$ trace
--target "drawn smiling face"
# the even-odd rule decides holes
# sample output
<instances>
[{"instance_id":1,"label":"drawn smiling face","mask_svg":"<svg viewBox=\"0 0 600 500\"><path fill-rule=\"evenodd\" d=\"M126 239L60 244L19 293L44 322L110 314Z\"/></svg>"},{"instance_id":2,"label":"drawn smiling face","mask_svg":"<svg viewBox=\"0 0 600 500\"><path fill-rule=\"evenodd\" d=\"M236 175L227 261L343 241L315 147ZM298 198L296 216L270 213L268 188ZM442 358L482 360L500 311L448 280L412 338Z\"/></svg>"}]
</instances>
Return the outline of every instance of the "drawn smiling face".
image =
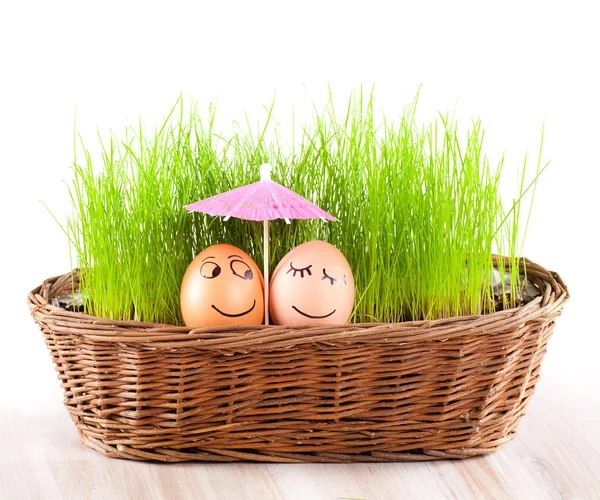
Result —
<instances>
[{"instance_id":1,"label":"drawn smiling face","mask_svg":"<svg viewBox=\"0 0 600 500\"><path fill-rule=\"evenodd\" d=\"M220 244L209 247L196 256L185 273L181 288L181 308L184 321L187 326L204 327L232 325L243 325L262 324L264 317L264 284L262 274L254 262L245 252L231 245Z\"/></svg>"},{"instance_id":2,"label":"drawn smiling face","mask_svg":"<svg viewBox=\"0 0 600 500\"><path fill-rule=\"evenodd\" d=\"M272 318L275 324L295 325L310 324L344 324L351 315L354 303L354 281L351 269L343 254L336 248L327 242L314 240L297 246L284 257L277 266L270 282L270 296L269 305Z\"/></svg>"}]
</instances>

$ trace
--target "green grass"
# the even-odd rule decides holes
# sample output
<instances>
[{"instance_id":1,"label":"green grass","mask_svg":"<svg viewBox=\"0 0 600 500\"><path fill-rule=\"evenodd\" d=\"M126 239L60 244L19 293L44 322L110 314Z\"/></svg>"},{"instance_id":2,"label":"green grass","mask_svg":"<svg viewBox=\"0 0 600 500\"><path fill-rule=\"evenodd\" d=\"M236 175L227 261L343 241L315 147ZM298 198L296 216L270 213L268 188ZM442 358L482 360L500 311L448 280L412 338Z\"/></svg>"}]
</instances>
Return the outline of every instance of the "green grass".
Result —
<instances>
[{"instance_id":1,"label":"green grass","mask_svg":"<svg viewBox=\"0 0 600 500\"><path fill-rule=\"evenodd\" d=\"M415 121L416 99L396 123L375 112L374 96L352 95L343 116L336 114L332 101L322 110L315 110L313 122L302 126L300 136L285 147L271 123L273 108L268 109L264 127L256 134L248 123L226 138L213 132L214 108L204 115L179 99L160 129L150 134L141 125L128 128L120 138L113 133L102 139L102 158L92 158L82 141L78 141L76 156L70 188L73 210L65 229L81 267L86 270L82 282L86 312L104 317L180 324L179 289L183 273L196 254L211 244L227 242L246 250L258 263L262 262L262 223L188 214L183 205L258 180L258 165L267 161L274 166L274 179L306 197L338 218L341 222L303 221L271 222L270 263L271 271L287 251L306 240L321 239L331 242L345 254L355 274L357 303L351 322L398 321L486 313L497 307L491 291L492 267L491 254L496 250L510 258L504 264L511 277L511 292L503 295L501 307L514 307L520 281L518 264L523 235L530 214L523 215L526 196L532 193L542 169L539 160L533 182L527 183L525 165L522 170L522 185L513 202L504 206L498 192L503 161L493 168L483 153L483 127L475 120L463 132L449 115L441 115L430 124L420 125Z\"/></svg>"}]
</instances>

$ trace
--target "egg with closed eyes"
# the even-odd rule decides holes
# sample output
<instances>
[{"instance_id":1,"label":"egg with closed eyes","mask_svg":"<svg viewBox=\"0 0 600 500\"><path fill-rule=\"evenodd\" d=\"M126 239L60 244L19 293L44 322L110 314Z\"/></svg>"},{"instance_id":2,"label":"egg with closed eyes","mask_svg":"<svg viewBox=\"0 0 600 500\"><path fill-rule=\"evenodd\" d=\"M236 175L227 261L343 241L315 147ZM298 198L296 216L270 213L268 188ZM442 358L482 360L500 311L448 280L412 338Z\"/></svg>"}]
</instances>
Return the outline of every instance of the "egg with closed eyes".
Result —
<instances>
[{"instance_id":1,"label":"egg with closed eyes","mask_svg":"<svg viewBox=\"0 0 600 500\"><path fill-rule=\"evenodd\" d=\"M180 300L182 315L187 327L206 327L236 325L255 325L262 324L264 319L264 283L262 274L250 256L237 247L227 244L217 244L207 248L197 255L187 269L182 282Z\"/></svg>"},{"instance_id":2,"label":"egg with closed eyes","mask_svg":"<svg viewBox=\"0 0 600 500\"><path fill-rule=\"evenodd\" d=\"M344 255L335 246L323 241L314 240L299 245L286 254L276 267L271 279L269 305L271 317L275 325L326 325L343 324L347 322L353 312L355 293L354 278L349 264Z\"/></svg>"}]
</instances>

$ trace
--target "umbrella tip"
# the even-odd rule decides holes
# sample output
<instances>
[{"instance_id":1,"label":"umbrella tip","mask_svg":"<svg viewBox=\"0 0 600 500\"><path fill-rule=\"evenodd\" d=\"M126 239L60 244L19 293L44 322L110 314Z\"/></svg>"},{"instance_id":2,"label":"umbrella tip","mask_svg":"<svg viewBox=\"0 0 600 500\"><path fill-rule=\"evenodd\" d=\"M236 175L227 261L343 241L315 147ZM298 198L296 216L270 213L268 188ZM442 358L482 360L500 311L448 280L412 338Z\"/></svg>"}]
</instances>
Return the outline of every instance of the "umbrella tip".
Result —
<instances>
[{"instance_id":1,"label":"umbrella tip","mask_svg":"<svg viewBox=\"0 0 600 500\"><path fill-rule=\"evenodd\" d=\"M263 181L270 181L271 179L271 175L272 167L270 164L266 163L260 166L260 180Z\"/></svg>"}]
</instances>

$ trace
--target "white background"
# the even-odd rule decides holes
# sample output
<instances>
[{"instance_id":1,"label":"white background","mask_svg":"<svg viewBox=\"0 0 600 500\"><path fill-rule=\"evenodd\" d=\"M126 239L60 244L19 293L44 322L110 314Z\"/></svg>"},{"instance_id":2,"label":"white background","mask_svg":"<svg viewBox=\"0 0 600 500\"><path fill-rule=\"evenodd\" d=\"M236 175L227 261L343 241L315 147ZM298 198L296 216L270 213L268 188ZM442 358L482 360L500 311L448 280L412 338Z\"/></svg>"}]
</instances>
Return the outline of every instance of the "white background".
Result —
<instances>
[{"instance_id":1,"label":"white background","mask_svg":"<svg viewBox=\"0 0 600 500\"><path fill-rule=\"evenodd\" d=\"M44 200L61 218L69 206L65 186L73 156L73 128L76 107L79 131L93 144L95 131L119 130L141 117L151 126L164 117L179 94L197 100L201 110L218 99L219 126L225 134L246 109L253 123L264 119L263 107L277 94L276 118L288 124L293 107L298 121L310 115L312 102L324 102L328 84L342 103L351 89L374 86L378 103L388 117L397 117L422 83L419 115L425 120L455 107L462 124L480 116L486 130L486 151L493 161L505 152L508 193L516 189L517 171L527 150L535 158L543 122L546 130L544 158L552 163L540 180L524 255L561 275L573 295L551 339L542 374L556 389L557 405L569 404L571 398L589 402L591 411L580 418L593 419L592 406L598 407L598 350L600 346L598 320L598 246L600 127L599 28L592 2L433 2L164 2L28 2L0 3L0 199L2 270L1 278L0 411L34 412L43 405L60 406L62 397L47 351L25 305L26 293L47 277L68 272L70 263L66 238L39 201Z\"/></svg>"}]
</instances>

